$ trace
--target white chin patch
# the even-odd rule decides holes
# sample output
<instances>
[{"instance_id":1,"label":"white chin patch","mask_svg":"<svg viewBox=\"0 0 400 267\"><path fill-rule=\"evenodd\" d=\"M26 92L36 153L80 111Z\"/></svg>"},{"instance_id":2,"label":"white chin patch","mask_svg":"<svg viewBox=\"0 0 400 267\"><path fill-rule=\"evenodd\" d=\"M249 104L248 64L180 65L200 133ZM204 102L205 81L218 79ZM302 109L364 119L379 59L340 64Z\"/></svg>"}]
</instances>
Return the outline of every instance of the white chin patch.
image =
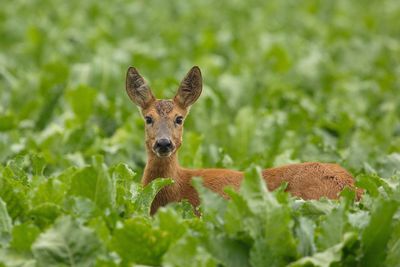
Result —
<instances>
[{"instance_id":1,"label":"white chin patch","mask_svg":"<svg viewBox=\"0 0 400 267\"><path fill-rule=\"evenodd\" d=\"M157 152L156 151L156 155L159 157L167 157L171 156L172 152L165 153L161 154Z\"/></svg>"}]
</instances>

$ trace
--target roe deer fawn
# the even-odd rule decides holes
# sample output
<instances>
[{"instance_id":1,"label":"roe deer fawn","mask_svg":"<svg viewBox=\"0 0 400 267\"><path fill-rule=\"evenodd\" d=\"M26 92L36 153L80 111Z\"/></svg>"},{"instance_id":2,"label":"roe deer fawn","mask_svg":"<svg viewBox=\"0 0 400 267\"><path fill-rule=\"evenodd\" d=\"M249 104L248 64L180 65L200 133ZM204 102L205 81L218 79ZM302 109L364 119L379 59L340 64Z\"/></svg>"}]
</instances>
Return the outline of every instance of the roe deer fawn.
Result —
<instances>
[{"instance_id":1,"label":"roe deer fawn","mask_svg":"<svg viewBox=\"0 0 400 267\"><path fill-rule=\"evenodd\" d=\"M177 151L181 145L182 141L183 124L191 106L200 96L202 89L202 76L199 68L195 66L187 74L181 83L176 96L171 100L160 100L155 98L146 82L134 67L130 67L127 72L126 83L126 90L131 100L139 106L145 122L147 161L142 179L142 184L146 185L156 178L170 178L174 179L174 184L164 187L156 196L151 207L151 214L155 213L158 208L168 203L186 199L195 207L199 205L199 196L191 184L191 177L202 177L204 186L222 195L224 187L229 186L238 189L243 178L243 173L235 170L219 169L189 169L183 168L179 165ZM333 199L338 198L338 194L347 186L355 189L353 177L347 171L337 164L313 162L294 164L262 170L262 175L269 190L275 190L283 181L288 183L286 190L293 195L306 199L317 199L324 197ZM362 192L357 190L358 198Z\"/></svg>"}]
</instances>

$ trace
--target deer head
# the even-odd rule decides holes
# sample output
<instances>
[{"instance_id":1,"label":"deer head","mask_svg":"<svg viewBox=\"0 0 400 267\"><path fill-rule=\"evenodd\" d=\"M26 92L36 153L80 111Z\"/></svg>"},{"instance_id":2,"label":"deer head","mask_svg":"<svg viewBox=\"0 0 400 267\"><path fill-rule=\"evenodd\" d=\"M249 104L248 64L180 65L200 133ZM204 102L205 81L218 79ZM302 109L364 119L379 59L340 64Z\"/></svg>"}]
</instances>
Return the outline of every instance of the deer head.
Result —
<instances>
[{"instance_id":1,"label":"deer head","mask_svg":"<svg viewBox=\"0 0 400 267\"><path fill-rule=\"evenodd\" d=\"M183 124L191 105L197 100L201 93L202 89L202 79L200 69L195 65L187 74L182 81L178 89L177 93L173 99L156 99L147 83L134 67L130 67L127 72L126 83L126 90L131 100L138 106L145 121L146 145L148 152L154 154L159 157L168 157L175 153L180 147L182 142Z\"/></svg>"}]
</instances>

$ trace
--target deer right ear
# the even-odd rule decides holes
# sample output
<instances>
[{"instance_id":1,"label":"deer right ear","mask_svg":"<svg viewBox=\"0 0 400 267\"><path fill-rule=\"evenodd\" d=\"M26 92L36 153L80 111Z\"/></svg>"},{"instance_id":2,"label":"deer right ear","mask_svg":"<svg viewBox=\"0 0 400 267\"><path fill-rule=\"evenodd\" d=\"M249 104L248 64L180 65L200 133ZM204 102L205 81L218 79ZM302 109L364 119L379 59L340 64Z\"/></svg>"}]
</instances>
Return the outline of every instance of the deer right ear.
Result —
<instances>
[{"instance_id":1,"label":"deer right ear","mask_svg":"<svg viewBox=\"0 0 400 267\"><path fill-rule=\"evenodd\" d=\"M155 98L152 93L151 90L143 78L134 67L129 67L126 77L126 90L128 95L132 101L143 109L149 106L155 99Z\"/></svg>"},{"instance_id":2,"label":"deer right ear","mask_svg":"<svg viewBox=\"0 0 400 267\"><path fill-rule=\"evenodd\" d=\"M202 91L202 76L199 67L193 66L182 81L179 88L174 100L179 105L184 108L187 108L193 104L199 97Z\"/></svg>"}]
</instances>

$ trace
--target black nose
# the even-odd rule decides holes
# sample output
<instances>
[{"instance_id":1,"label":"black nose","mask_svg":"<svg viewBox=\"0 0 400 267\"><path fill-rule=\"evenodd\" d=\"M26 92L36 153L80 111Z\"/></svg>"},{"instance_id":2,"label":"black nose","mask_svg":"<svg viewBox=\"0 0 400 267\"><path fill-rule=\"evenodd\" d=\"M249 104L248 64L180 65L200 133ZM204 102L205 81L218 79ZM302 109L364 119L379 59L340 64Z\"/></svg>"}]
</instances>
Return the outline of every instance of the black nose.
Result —
<instances>
[{"instance_id":1,"label":"black nose","mask_svg":"<svg viewBox=\"0 0 400 267\"><path fill-rule=\"evenodd\" d=\"M172 143L169 139L163 138L158 140L157 140L156 144L156 148L161 150L164 151L170 150L172 147Z\"/></svg>"}]
</instances>

